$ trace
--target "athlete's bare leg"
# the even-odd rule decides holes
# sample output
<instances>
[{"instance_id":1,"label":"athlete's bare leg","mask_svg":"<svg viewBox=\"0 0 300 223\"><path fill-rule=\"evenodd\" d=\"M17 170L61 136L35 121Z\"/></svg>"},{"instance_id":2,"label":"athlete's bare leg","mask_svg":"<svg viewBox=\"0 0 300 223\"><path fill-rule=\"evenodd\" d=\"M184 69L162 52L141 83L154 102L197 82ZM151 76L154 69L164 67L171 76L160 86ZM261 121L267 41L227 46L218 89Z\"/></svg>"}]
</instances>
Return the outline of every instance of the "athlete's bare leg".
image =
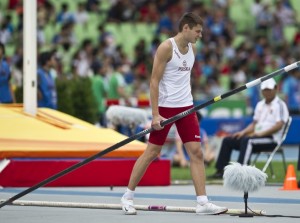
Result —
<instances>
[{"instance_id":1,"label":"athlete's bare leg","mask_svg":"<svg viewBox=\"0 0 300 223\"><path fill-rule=\"evenodd\" d=\"M205 173L204 160L200 142L188 142L184 144L190 158L190 166L191 174L193 181L196 193L197 196L204 195L206 195L205 185L206 179Z\"/></svg>"},{"instance_id":2,"label":"athlete's bare leg","mask_svg":"<svg viewBox=\"0 0 300 223\"><path fill-rule=\"evenodd\" d=\"M134 191L136 187L140 181L147 169L151 162L156 158L157 158L161 151L162 146L155 145L150 143L148 143L147 147L143 154L139 157L135 163L135 164L132 171L129 182L128 187L130 190Z\"/></svg>"}]
</instances>

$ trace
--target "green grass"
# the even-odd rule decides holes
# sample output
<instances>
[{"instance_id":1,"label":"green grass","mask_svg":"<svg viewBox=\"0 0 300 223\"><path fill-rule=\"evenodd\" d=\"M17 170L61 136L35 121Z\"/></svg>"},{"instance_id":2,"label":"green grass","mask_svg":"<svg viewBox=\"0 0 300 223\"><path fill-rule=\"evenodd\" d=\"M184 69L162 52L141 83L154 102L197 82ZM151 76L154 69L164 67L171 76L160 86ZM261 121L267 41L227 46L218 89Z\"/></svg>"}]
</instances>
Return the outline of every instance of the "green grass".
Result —
<instances>
[{"instance_id":1,"label":"green grass","mask_svg":"<svg viewBox=\"0 0 300 223\"><path fill-rule=\"evenodd\" d=\"M275 175L274 179L273 177L272 177L270 172L270 168L268 168L266 172L268 176L267 183L274 184L283 184L285 177L286 173L284 173L283 163L279 162L273 161L272 164ZM190 181L191 179L190 169L188 168L172 167L171 170L171 176L172 182L177 181ZM207 167L206 168L206 176L212 175L215 172L214 163ZM297 178L297 180L300 180L300 171L297 171L297 162L287 162L287 165L291 164L294 165L294 168L296 172ZM256 167L259 169L263 169L264 163L261 162L257 162ZM220 180L215 181L209 180L206 181L209 183L220 183Z\"/></svg>"}]
</instances>

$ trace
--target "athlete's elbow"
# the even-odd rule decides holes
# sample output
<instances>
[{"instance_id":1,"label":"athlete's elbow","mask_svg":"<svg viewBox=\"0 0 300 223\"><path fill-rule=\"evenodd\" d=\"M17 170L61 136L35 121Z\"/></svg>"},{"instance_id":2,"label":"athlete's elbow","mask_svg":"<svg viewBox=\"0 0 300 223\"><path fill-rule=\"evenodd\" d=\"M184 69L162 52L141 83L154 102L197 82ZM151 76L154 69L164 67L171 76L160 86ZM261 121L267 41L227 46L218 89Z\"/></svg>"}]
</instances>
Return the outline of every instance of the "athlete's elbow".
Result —
<instances>
[{"instance_id":1,"label":"athlete's elbow","mask_svg":"<svg viewBox=\"0 0 300 223\"><path fill-rule=\"evenodd\" d=\"M157 80L153 79L151 79L150 82L150 88L158 88L159 84L159 82Z\"/></svg>"}]
</instances>

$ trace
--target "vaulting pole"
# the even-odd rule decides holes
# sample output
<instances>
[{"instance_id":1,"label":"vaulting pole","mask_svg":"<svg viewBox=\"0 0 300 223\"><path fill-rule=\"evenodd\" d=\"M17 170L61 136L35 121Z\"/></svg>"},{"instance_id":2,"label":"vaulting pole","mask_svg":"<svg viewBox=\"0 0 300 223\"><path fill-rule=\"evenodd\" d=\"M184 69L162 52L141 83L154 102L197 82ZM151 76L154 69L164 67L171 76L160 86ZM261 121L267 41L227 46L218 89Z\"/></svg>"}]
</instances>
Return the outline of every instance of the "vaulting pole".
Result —
<instances>
[{"instance_id":1,"label":"vaulting pole","mask_svg":"<svg viewBox=\"0 0 300 223\"><path fill-rule=\"evenodd\" d=\"M36 201L22 200L18 200L20 201L15 201L10 204L10 205L19 206L25 206L48 207L71 208L99 209L122 210L121 204L116 204L96 203L68 202L46 201ZM134 206L137 210L146 211L154 211L173 212L177 212L196 213L196 208L194 207L173 206L157 205L134 205ZM246 212L242 209L228 209L228 210L225 214L243 214ZM266 214L266 211L262 210L252 210L253 214L261 216Z\"/></svg>"}]
</instances>

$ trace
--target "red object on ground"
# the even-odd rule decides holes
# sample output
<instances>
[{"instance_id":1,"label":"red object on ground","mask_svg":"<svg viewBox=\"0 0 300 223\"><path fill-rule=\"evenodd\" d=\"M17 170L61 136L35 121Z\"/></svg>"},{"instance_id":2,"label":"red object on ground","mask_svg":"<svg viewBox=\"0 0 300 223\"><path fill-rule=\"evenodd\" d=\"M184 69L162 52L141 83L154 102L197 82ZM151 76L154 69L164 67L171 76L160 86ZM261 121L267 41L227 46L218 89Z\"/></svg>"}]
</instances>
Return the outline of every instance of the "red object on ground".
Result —
<instances>
[{"instance_id":1,"label":"red object on ground","mask_svg":"<svg viewBox=\"0 0 300 223\"><path fill-rule=\"evenodd\" d=\"M52 187L101 186L127 186L132 169L136 159L119 159L97 159L65 175L46 185L46 187ZM83 160L81 159L11 159L9 163L0 173L0 186L5 187L30 187ZM139 184L141 186L166 186L170 185L170 161L168 160L156 159L158 160L153 161Z\"/></svg>"}]
</instances>

